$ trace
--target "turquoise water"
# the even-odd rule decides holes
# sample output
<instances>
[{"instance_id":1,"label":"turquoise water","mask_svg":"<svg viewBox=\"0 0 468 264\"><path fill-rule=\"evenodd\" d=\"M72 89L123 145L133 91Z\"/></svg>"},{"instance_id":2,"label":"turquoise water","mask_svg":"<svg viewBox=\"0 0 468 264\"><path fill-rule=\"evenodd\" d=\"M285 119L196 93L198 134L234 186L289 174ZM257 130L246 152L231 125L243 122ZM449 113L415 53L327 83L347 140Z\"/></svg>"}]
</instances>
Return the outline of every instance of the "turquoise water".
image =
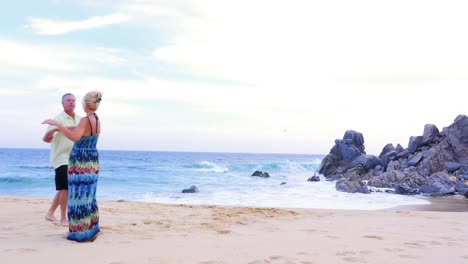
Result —
<instances>
[{"instance_id":1,"label":"turquoise water","mask_svg":"<svg viewBox=\"0 0 468 264\"><path fill-rule=\"evenodd\" d=\"M426 204L427 202L414 196L405 196L385 193L355 194L342 193L335 190L335 183L330 181L310 182L306 181L317 170L323 155L263 154L228 153L167 152L145 151L122 151L100 150L100 173L97 194L99 200L112 200L123 199L133 201L168 203L232 205L246 206L305 208L356 209L370 210L388 208L401 205ZM11 195L52 198L55 193L54 171L48 167L49 149L0 149L0 195ZM255 170L265 171L271 174L270 178L251 177ZM193 194L182 194L181 190L196 185L200 192Z\"/></svg>"}]
</instances>

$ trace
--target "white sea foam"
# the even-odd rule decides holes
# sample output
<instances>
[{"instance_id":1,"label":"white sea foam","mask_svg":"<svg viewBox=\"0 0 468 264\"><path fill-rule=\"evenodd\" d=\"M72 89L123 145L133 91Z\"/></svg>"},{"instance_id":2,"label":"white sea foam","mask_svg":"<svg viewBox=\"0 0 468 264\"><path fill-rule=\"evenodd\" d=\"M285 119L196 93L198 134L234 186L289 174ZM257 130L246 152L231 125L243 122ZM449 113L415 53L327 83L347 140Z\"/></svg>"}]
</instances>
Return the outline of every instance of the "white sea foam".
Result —
<instances>
[{"instance_id":1,"label":"white sea foam","mask_svg":"<svg viewBox=\"0 0 468 264\"><path fill-rule=\"evenodd\" d=\"M132 201L157 202L162 203L208 204L242 206L304 208L355 209L383 209L403 205L427 204L428 202L413 196L406 196L384 193L358 194L349 194L336 191L334 182L325 181L321 175L321 182L310 182L306 180L315 174L323 157L318 155L215 153L146 152L130 151L100 151L100 171L97 195L98 200L113 200L122 199ZM50 197L55 194L49 190L53 184L53 170L44 169L47 163L49 150L3 149L0 153L0 167L5 168L0 174L0 194L5 195L43 196ZM181 190L196 185L200 192L193 194L182 194ZM271 177L265 178L251 176L256 169L269 173ZM28 161L29 166L24 166L24 160Z\"/></svg>"},{"instance_id":2,"label":"white sea foam","mask_svg":"<svg viewBox=\"0 0 468 264\"><path fill-rule=\"evenodd\" d=\"M428 204L428 201L412 196L407 196L384 193L358 194L353 194L335 191L334 182L310 182L305 184L285 184L280 187L276 186L264 186L253 189L243 189L223 188L219 190L201 190L200 193L190 194L182 194L171 196L163 195L155 193L146 193L140 197L139 201L147 202L196 204L201 205L255 206L260 207L301 208L334 209L345 209L368 210L386 209L402 205L409 205Z\"/></svg>"},{"instance_id":3,"label":"white sea foam","mask_svg":"<svg viewBox=\"0 0 468 264\"><path fill-rule=\"evenodd\" d=\"M199 163L200 168L196 168L195 170L202 172L214 172L218 173L227 172L230 170L226 167L222 166L220 166L212 162L207 161L203 161Z\"/></svg>"}]
</instances>

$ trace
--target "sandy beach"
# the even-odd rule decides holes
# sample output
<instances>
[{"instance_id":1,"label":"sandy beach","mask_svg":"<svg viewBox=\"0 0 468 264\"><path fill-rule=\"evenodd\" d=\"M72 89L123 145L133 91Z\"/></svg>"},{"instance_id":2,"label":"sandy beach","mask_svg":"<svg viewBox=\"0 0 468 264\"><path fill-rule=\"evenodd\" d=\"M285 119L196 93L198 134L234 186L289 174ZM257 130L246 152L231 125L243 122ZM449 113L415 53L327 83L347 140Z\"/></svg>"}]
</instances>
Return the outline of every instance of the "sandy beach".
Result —
<instances>
[{"instance_id":1,"label":"sandy beach","mask_svg":"<svg viewBox=\"0 0 468 264\"><path fill-rule=\"evenodd\" d=\"M0 254L2 263L106 263L110 264L125 263L452 263L468 263L468 212L463 210L425 211L431 208L399 208L390 210L372 211L259 208L155 204L121 201L99 201L101 233L95 242L79 243L65 240L67 229L44 219L44 215L50 203L50 199L4 196L0 196L0 204L2 211L0 218ZM458 200L457 205L464 209L468 201Z\"/></svg>"}]
</instances>

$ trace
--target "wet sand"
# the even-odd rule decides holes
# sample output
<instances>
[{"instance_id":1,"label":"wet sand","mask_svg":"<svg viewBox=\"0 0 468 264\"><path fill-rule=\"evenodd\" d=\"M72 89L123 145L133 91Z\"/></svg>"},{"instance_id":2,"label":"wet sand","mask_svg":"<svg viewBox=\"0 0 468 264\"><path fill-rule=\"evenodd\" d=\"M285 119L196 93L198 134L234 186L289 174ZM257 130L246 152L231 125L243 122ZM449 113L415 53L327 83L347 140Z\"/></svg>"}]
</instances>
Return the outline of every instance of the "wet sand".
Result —
<instances>
[{"instance_id":1,"label":"wet sand","mask_svg":"<svg viewBox=\"0 0 468 264\"><path fill-rule=\"evenodd\" d=\"M398 210L421 211L428 211L451 212L468 212L468 199L460 195L455 196L435 197L422 197L432 204L420 205L413 205L399 206L391 209L394 210Z\"/></svg>"}]
</instances>

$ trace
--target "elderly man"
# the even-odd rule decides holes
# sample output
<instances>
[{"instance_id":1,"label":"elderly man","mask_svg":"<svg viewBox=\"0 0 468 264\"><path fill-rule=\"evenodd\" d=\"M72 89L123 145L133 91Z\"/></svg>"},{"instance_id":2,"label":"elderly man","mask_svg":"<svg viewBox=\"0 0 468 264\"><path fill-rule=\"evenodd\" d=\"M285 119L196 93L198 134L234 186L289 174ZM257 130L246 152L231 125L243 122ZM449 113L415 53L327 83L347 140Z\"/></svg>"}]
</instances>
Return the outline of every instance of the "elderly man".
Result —
<instances>
[{"instance_id":1,"label":"elderly man","mask_svg":"<svg viewBox=\"0 0 468 264\"><path fill-rule=\"evenodd\" d=\"M55 183L57 191L50 207L45 217L46 220L53 221L57 221L54 215L56 209L60 206L61 217L60 218L60 225L68 227L67 213L68 199L68 166L70 153L74 143L67 138L54 127L50 126L43 138L46 143L51 143L50 160L51 167L55 168ZM80 121L80 117L76 114L74 112L76 104L76 98L72 93L67 93L62 96L62 101L63 111L53 118L55 120L69 127L74 127L78 125Z\"/></svg>"}]
</instances>

